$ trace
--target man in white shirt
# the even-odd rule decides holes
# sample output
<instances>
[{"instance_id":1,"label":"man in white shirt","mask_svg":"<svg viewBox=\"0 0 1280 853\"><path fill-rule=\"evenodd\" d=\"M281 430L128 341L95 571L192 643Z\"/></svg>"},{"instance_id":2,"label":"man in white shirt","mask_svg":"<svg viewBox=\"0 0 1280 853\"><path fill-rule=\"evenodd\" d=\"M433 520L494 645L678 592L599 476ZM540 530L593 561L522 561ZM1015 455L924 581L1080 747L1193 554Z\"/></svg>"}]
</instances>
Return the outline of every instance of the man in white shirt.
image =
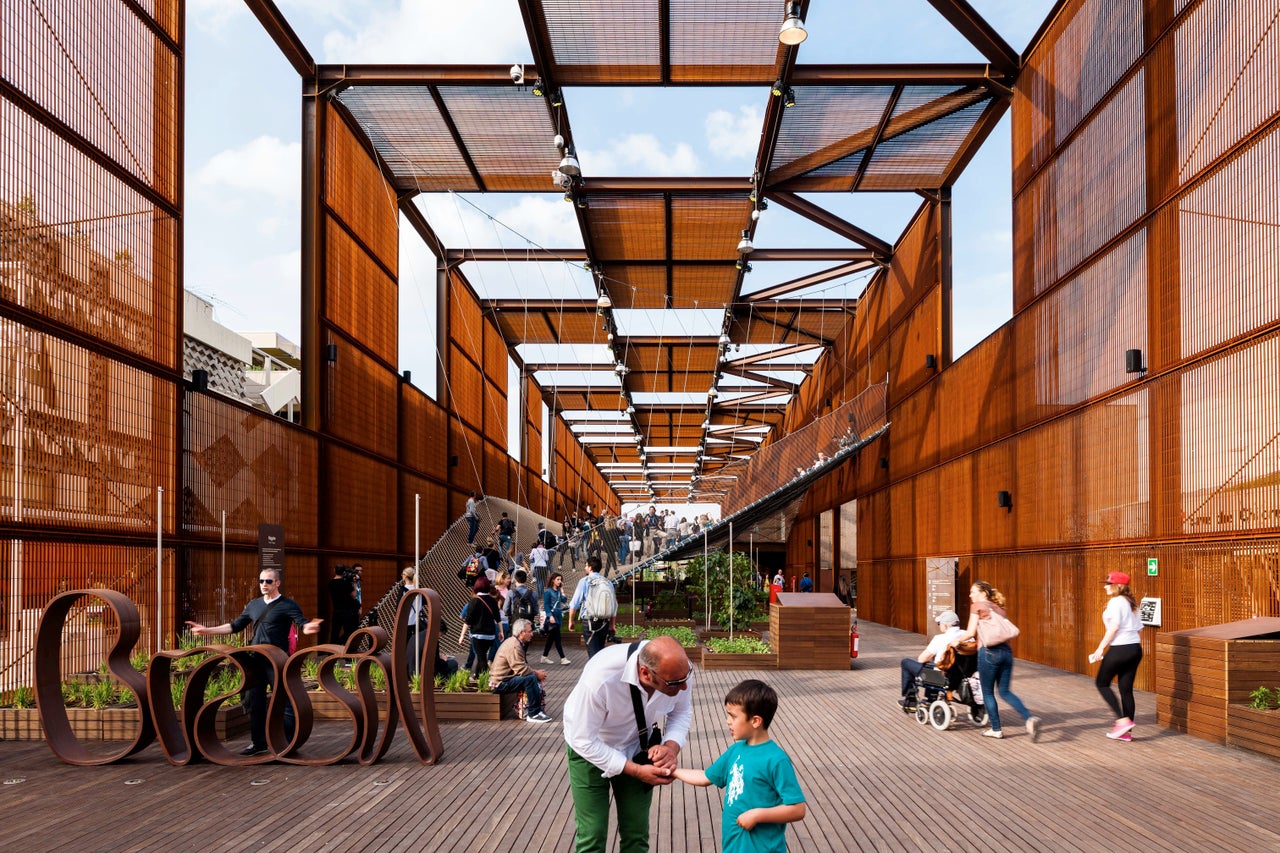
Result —
<instances>
[{"instance_id":1,"label":"man in white shirt","mask_svg":"<svg viewBox=\"0 0 1280 853\"><path fill-rule=\"evenodd\" d=\"M903 658L900 665L902 698L899 703L904 707L914 706L915 701L915 679L925 667L940 663L947 647L953 645L956 637L963 633L959 626L959 616L954 612L949 610L938 613L935 621L941 631L930 640L925 650L916 658Z\"/></svg>"},{"instance_id":2,"label":"man in white shirt","mask_svg":"<svg viewBox=\"0 0 1280 853\"><path fill-rule=\"evenodd\" d=\"M691 695L687 688L694 669L682 647L672 637L660 637L652 641L613 645L590 658L577 685L566 700L563 712L565 738L568 745L569 778L574 802L578 851L604 851L607 838L610 791L617 805L619 842L622 853L648 851L649 813L653 786L671 784L681 748L685 745L692 718ZM639 693L646 728L652 733L658 720L665 716L666 731L659 744L642 748L632 695L633 688Z\"/></svg>"},{"instance_id":3,"label":"man in white shirt","mask_svg":"<svg viewBox=\"0 0 1280 853\"><path fill-rule=\"evenodd\" d=\"M529 553L530 563L539 602L541 602L549 573L549 566L551 558L551 552L546 548L541 539L539 539Z\"/></svg>"}]
</instances>

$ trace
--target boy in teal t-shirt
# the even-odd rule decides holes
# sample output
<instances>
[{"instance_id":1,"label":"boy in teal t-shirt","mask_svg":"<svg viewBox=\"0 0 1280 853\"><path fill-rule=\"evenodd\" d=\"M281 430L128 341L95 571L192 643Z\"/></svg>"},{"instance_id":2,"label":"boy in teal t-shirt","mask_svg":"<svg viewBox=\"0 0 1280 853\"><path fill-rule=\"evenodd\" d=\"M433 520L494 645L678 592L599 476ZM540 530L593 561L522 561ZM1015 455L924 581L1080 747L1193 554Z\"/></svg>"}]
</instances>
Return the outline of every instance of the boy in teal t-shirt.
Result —
<instances>
[{"instance_id":1,"label":"boy in teal t-shirt","mask_svg":"<svg viewBox=\"0 0 1280 853\"><path fill-rule=\"evenodd\" d=\"M733 687L725 697L726 722L735 742L705 771L677 769L674 777L688 784L706 786L713 784L725 790L722 820L722 850L726 853L760 853L786 850L785 824L803 819L806 814L805 800L789 757L769 736L768 728L777 709L777 693L760 680L746 680Z\"/></svg>"}]
</instances>

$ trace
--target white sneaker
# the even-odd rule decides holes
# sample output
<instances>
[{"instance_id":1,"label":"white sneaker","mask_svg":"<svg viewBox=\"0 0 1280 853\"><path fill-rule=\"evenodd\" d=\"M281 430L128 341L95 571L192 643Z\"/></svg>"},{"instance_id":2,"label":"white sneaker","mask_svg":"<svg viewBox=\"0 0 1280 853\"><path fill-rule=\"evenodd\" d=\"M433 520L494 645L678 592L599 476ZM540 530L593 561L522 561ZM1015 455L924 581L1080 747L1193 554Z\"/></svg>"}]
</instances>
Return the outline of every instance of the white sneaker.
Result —
<instances>
[{"instance_id":1,"label":"white sneaker","mask_svg":"<svg viewBox=\"0 0 1280 853\"><path fill-rule=\"evenodd\" d=\"M543 654L540 659L542 663L550 663L551 659Z\"/></svg>"},{"instance_id":2,"label":"white sneaker","mask_svg":"<svg viewBox=\"0 0 1280 853\"><path fill-rule=\"evenodd\" d=\"M554 720L543 712L539 712L538 714L526 717L526 722L535 723L548 723Z\"/></svg>"},{"instance_id":3,"label":"white sneaker","mask_svg":"<svg viewBox=\"0 0 1280 853\"><path fill-rule=\"evenodd\" d=\"M566 658L561 658L560 660L560 664L563 665L570 665L571 663L570 659Z\"/></svg>"},{"instance_id":4,"label":"white sneaker","mask_svg":"<svg viewBox=\"0 0 1280 853\"><path fill-rule=\"evenodd\" d=\"M999 739L1003 739L1003 735L1002 731L989 729L982 733L983 736L988 737Z\"/></svg>"},{"instance_id":5,"label":"white sneaker","mask_svg":"<svg viewBox=\"0 0 1280 853\"><path fill-rule=\"evenodd\" d=\"M1032 742L1036 742L1039 738L1041 721L1039 717L1033 716L1026 721L1026 729L1031 738Z\"/></svg>"}]
</instances>

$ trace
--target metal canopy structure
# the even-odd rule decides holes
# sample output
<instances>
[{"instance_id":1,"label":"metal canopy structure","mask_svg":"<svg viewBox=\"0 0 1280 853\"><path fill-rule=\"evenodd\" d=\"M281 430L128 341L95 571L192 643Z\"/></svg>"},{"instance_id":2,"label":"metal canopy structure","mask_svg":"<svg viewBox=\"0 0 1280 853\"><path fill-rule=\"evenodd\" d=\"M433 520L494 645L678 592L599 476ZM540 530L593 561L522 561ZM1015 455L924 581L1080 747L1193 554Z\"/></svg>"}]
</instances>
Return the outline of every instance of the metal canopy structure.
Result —
<instances>
[{"instance_id":1,"label":"metal canopy structure","mask_svg":"<svg viewBox=\"0 0 1280 853\"><path fill-rule=\"evenodd\" d=\"M406 215L441 258L442 267L464 279L478 263L566 263L590 272L591 291L552 299L481 298L513 354L537 344L540 358L521 358L553 409L570 425L623 501L698 499L691 483L752 452L768 435L820 356L845 332L857 307L853 300L804 297L806 289L884 268L893 256L892 237L844 219L812 200L812 195L858 192L916 192L933 199L952 185L1007 107L1020 59L964 0L931 0L932 4L988 61L983 63L896 65L806 65L798 62L804 47L782 44L778 34L789 4L776 0L719 2L520 0L534 63L526 66L314 65L318 88L349 113L376 151ZM567 162L576 151L566 88L621 86L676 87L759 86L764 107L753 176L656 178L585 174ZM556 192L574 206L582 246L511 249L445 246L413 199L428 193L539 193ZM827 247L754 246L757 212L773 203L821 227L831 240ZM752 266L805 261L816 269L754 292L743 285ZM293 35L276 27L272 32L283 45ZM803 19L811 3L796 4Z\"/></svg>"}]
</instances>

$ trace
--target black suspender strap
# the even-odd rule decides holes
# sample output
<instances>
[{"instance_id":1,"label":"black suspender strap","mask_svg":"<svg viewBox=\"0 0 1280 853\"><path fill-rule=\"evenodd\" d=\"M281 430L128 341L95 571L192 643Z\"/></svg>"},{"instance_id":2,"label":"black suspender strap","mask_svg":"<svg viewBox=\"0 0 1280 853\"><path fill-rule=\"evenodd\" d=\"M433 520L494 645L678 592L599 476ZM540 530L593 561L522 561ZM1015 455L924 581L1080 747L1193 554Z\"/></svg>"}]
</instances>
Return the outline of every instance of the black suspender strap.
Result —
<instances>
[{"instance_id":1,"label":"black suspender strap","mask_svg":"<svg viewBox=\"0 0 1280 853\"><path fill-rule=\"evenodd\" d=\"M640 689L633 683L630 687L633 708L641 747L644 751L655 744L655 734L645 722L643 701ZM637 640L628 647L628 660L638 650L641 641Z\"/></svg>"}]
</instances>

